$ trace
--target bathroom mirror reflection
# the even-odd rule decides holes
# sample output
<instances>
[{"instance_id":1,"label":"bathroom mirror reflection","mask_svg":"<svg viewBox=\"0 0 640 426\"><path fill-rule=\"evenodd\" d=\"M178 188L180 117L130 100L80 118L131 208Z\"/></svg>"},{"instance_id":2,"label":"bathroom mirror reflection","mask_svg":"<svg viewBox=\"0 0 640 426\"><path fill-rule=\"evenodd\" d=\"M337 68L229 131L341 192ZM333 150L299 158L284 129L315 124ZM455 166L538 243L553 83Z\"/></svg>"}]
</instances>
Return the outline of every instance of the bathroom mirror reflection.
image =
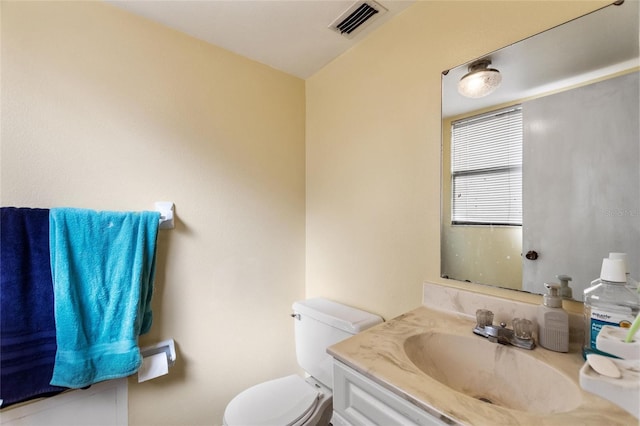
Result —
<instances>
[{"instance_id":1,"label":"bathroom mirror reflection","mask_svg":"<svg viewBox=\"0 0 640 426\"><path fill-rule=\"evenodd\" d=\"M582 300L582 292L599 275L602 259L612 252L627 252L630 276L640 277L640 204L639 41L639 2L626 1L620 5L609 6L444 72L442 80L442 124L443 142L442 175L441 277L542 294L545 282L559 282L557 275L569 275L574 299ZM502 81L496 90L481 98L464 97L458 91L458 83L477 59L490 60L488 68L499 70ZM490 202L495 197L508 200L502 204Z\"/></svg>"}]
</instances>

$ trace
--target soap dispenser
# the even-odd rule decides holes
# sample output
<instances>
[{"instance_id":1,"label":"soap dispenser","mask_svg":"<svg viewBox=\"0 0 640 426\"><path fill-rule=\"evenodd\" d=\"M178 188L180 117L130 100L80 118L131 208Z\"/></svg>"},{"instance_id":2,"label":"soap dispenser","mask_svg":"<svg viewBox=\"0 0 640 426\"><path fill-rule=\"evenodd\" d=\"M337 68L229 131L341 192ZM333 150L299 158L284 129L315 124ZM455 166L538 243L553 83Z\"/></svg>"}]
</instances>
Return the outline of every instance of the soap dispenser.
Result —
<instances>
[{"instance_id":1,"label":"soap dispenser","mask_svg":"<svg viewBox=\"0 0 640 426\"><path fill-rule=\"evenodd\" d=\"M548 293L543 296L543 305L539 306L538 317L538 338L540 346L553 351L560 352L568 352L569 342L569 328L568 313L562 309L562 298L560 294L560 285L545 283Z\"/></svg>"},{"instance_id":2,"label":"soap dispenser","mask_svg":"<svg viewBox=\"0 0 640 426\"><path fill-rule=\"evenodd\" d=\"M556 275L556 276L560 281L560 296L564 299L571 299L573 298L572 294L572 290L570 286L569 285L569 280L570 282L573 278L567 275Z\"/></svg>"}]
</instances>

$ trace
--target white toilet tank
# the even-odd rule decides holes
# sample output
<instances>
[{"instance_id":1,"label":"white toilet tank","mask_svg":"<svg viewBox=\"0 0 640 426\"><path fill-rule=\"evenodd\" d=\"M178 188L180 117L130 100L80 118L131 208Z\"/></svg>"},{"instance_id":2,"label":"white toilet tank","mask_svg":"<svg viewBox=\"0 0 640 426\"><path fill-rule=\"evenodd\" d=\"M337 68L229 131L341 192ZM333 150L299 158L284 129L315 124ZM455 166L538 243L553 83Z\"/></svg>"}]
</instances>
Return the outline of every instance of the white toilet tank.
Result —
<instances>
[{"instance_id":1,"label":"white toilet tank","mask_svg":"<svg viewBox=\"0 0 640 426\"><path fill-rule=\"evenodd\" d=\"M376 315L322 298L316 298L293 303L295 327L296 354L298 363L306 372L327 387L332 389L332 358L326 351L327 347L382 322L382 318Z\"/></svg>"}]
</instances>

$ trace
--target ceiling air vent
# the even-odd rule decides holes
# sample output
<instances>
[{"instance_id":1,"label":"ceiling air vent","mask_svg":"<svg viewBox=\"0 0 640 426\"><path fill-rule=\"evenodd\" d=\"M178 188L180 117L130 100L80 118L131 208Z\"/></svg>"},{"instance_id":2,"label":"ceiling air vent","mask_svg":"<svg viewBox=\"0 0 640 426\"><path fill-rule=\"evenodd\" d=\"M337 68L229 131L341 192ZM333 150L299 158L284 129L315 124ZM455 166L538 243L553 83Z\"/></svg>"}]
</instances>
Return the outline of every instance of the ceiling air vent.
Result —
<instances>
[{"instance_id":1,"label":"ceiling air vent","mask_svg":"<svg viewBox=\"0 0 640 426\"><path fill-rule=\"evenodd\" d=\"M348 38L353 37L368 25L387 11L383 6L372 0L360 1L355 3L341 15L330 24L329 28Z\"/></svg>"}]
</instances>

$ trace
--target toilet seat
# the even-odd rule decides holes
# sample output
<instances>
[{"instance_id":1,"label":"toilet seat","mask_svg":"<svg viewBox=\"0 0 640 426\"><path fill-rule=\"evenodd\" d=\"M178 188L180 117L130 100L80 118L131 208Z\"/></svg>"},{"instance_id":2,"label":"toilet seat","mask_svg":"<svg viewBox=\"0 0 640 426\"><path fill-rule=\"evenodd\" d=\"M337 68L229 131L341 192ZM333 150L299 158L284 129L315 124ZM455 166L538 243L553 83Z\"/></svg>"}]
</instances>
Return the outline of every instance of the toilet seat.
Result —
<instances>
[{"instance_id":1,"label":"toilet seat","mask_svg":"<svg viewBox=\"0 0 640 426\"><path fill-rule=\"evenodd\" d=\"M323 396L324 395L298 375L291 375L256 385L238 394L228 405L224 414L224 424L230 426L238 425L247 426L290 426L303 424L314 412Z\"/></svg>"}]
</instances>

